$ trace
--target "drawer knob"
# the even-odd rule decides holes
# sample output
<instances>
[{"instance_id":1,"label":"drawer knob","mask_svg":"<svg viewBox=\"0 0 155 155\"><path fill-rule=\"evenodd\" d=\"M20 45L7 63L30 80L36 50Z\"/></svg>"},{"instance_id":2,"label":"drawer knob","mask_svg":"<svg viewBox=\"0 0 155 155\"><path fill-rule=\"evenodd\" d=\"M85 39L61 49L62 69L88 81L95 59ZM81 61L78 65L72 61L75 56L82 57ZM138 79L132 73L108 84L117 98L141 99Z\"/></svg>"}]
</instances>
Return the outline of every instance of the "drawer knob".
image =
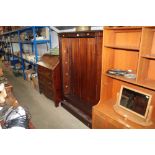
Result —
<instances>
[{"instance_id":1,"label":"drawer knob","mask_svg":"<svg viewBox=\"0 0 155 155\"><path fill-rule=\"evenodd\" d=\"M76 35L79 36L79 34Z\"/></svg>"},{"instance_id":2,"label":"drawer knob","mask_svg":"<svg viewBox=\"0 0 155 155\"><path fill-rule=\"evenodd\" d=\"M89 36L89 33L87 33L87 36Z\"/></svg>"},{"instance_id":3,"label":"drawer knob","mask_svg":"<svg viewBox=\"0 0 155 155\"><path fill-rule=\"evenodd\" d=\"M67 62L66 60L65 64L69 63Z\"/></svg>"},{"instance_id":4,"label":"drawer knob","mask_svg":"<svg viewBox=\"0 0 155 155\"><path fill-rule=\"evenodd\" d=\"M66 77L67 76L70 74L66 73Z\"/></svg>"},{"instance_id":5,"label":"drawer knob","mask_svg":"<svg viewBox=\"0 0 155 155\"><path fill-rule=\"evenodd\" d=\"M68 88L68 85L64 86L67 88Z\"/></svg>"}]
</instances>

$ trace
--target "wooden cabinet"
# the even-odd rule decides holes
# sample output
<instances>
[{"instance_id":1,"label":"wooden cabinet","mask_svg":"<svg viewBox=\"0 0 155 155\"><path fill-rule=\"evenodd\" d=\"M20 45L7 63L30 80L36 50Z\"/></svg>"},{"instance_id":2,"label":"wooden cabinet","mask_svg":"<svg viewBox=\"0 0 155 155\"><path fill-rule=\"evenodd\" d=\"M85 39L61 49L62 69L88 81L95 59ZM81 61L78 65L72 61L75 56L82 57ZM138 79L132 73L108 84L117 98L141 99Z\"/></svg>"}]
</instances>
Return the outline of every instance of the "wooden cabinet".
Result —
<instances>
[{"instance_id":1,"label":"wooden cabinet","mask_svg":"<svg viewBox=\"0 0 155 155\"><path fill-rule=\"evenodd\" d=\"M103 50L102 54L102 65L101 84L101 88L100 99L99 104L93 107L93 128L155 128L155 108L153 109L151 119L153 123L149 126L143 126L128 120L114 111L114 105L117 101L117 95L120 91L121 86L123 85L148 94L152 95L152 99L151 104L154 108L155 104L155 73L154 69L155 63L155 54L154 56L155 50L154 44L155 32L155 27L105 27L104 30ZM136 77L135 79L130 79L123 76L120 76L107 74L107 71L111 69L132 70Z\"/></svg>"},{"instance_id":2,"label":"wooden cabinet","mask_svg":"<svg viewBox=\"0 0 155 155\"><path fill-rule=\"evenodd\" d=\"M113 118L111 118L105 115L103 115L97 114L99 113L94 110L93 120L95 120L93 123L93 128L96 129L118 129L125 128L125 126L124 126L120 123L117 121L113 120Z\"/></svg>"},{"instance_id":3,"label":"wooden cabinet","mask_svg":"<svg viewBox=\"0 0 155 155\"><path fill-rule=\"evenodd\" d=\"M68 106L67 109L71 109L71 107L75 107L70 110L79 118L84 121L86 125L91 126L92 106L96 104L99 101L100 93L101 67L101 63L102 41L102 31L91 31L89 32L83 32L65 33L59 34L60 47L61 59L62 75L62 79L63 85L62 83L63 91L63 100L66 102L62 102L63 107L64 106ZM89 121L85 119L87 119L88 117Z\"/></svg>"},{"instance_id":4,"label":"wooden cabinet","mask_svg":"<svg viewBox=\"0 0 155 155\"><path fill-rule=\"evenodd\" d=\"M38 65L38 71L39 87L40 93L42 93L47 97L55 102L55 106L58 106L60 101L61 101L61 83L60 70L60 66L59 57L57 56L51 56L50 59L50 61L53 63L50 65L44 62L39 62Z\"/></svg>"},{"instance_id":5,"label":"wooden cabinet","mask_svg":"<svg viewBox=\"0 0 155 155\"><path fill-rule=\"evenodd\" d=\"M128 120L127 120L119 115L114 111L113 111L112 107L107 105L107 106L100 107L96 106L93 109L93 124L92 124L94 129L134 129L134 128L138 129L143 128L143 127ZM97 109L101 109L99 110ZM102 109L102 112L101 110Z\"/></svg>"}]
</instances>

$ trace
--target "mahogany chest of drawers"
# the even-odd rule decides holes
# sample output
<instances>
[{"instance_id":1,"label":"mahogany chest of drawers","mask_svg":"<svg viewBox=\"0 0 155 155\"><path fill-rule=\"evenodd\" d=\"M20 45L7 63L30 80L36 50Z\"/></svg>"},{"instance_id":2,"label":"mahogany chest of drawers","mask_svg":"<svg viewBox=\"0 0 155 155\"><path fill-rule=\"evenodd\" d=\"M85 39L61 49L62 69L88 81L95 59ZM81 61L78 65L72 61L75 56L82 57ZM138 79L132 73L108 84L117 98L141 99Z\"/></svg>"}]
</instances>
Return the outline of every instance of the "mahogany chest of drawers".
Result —
<instances>
[{"instance_id":1,"label":"mahogany chest of drawers","mask_svg":"<svg viewBox=\"0 0 155 155\"><path fill-rule=\"evenodd\" d=\"M60 101L61 101L61 87L60 70L60 66L59 57L57 56L50 56L50 60L51 64L46 64L48 63L44 62L43 61L38 63L38 77L39 89L40 93L42 93L48 98L54 101L56 107L58 106Z\"/></svg>"}]
</instances>

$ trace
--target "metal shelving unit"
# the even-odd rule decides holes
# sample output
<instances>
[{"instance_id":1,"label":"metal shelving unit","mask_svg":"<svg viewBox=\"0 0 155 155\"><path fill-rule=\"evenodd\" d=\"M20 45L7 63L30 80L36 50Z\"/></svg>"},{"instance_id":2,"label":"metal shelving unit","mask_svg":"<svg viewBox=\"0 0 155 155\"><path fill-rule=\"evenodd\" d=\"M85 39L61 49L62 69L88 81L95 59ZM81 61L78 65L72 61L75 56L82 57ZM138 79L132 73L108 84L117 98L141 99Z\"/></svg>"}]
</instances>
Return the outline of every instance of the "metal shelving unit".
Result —
<instances>
[{"instance_id":1,"label":"metal shelving unit","mask_svg":"<svg viewBox=\"0 0 155 155\"><path fill-rule=\"evenodd\" d=\"M14 59L12 60L17 59L18 59L21 61L21 65L22 67L21 68L23 73L24 79L26 78L25 73L25 62L30 64L34 66L35 71L37 71L37 66L38 58L39 54L38 56L38 50L37 45L40 44L48 44L49 42L49 48L53 47L52 46L51 39L50 27L48 26L30 26L28 27L24 27L24 28L13 31L7 32L0 35L0 37L7 36L9 36L11 38L12 33L13 34L17 34L18 36L18 41L11 41L10 39L11 50L12 48L11 57ZM29 61L24 58L23 57L23 45L26 44L30 44L32 47L32 52L35 56L35 62L33 62ZM48 40L37 40L36 36L37 32L35 31L42 28L48 28L49 32L49 36ZM25 32L27 33L28 31L32 31L33 36L33 40L26 41L22 41L20 37L21 33ZM15 55L13 49L13 43L18 43L20 51L20 56Z\"/></svg>"}]
</instances>

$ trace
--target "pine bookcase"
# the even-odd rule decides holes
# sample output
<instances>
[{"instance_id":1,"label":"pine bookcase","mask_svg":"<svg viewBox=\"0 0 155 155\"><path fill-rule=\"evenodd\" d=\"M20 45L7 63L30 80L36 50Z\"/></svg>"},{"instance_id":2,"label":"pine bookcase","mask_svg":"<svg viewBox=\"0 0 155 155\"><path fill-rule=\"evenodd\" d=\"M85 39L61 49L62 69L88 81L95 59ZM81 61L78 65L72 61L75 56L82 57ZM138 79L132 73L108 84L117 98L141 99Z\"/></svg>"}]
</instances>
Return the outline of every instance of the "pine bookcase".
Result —
<instances>
[{"instance_id":1,"label":"pine bookcase","mask_svg":"<svg viewBox=\"0 0 155 155\"><path fill-rule=\"evenodd\" d=\"M103 36L104 34L102 53L102 66L101 83L101 87L100 100L98 104L93 107L93 117L92 124L93 128L151 128L155 128L155 107L152 112L151 119L153 123L151 126L143 126L135 123L127 119L115 112L113 106L117 101L117 94L120 90L121 86L124 85L135 89L152 95L152 99L151 104L154 107L155 105L155 27L126 26L126 27L108 27L104 27ZM129 79L122 76L118 76L112 75L107 74L107 70L111 69L114 68L118 68L124 70L132 70L136 75L136 79Z\"/></svg>"}]
</instances>

